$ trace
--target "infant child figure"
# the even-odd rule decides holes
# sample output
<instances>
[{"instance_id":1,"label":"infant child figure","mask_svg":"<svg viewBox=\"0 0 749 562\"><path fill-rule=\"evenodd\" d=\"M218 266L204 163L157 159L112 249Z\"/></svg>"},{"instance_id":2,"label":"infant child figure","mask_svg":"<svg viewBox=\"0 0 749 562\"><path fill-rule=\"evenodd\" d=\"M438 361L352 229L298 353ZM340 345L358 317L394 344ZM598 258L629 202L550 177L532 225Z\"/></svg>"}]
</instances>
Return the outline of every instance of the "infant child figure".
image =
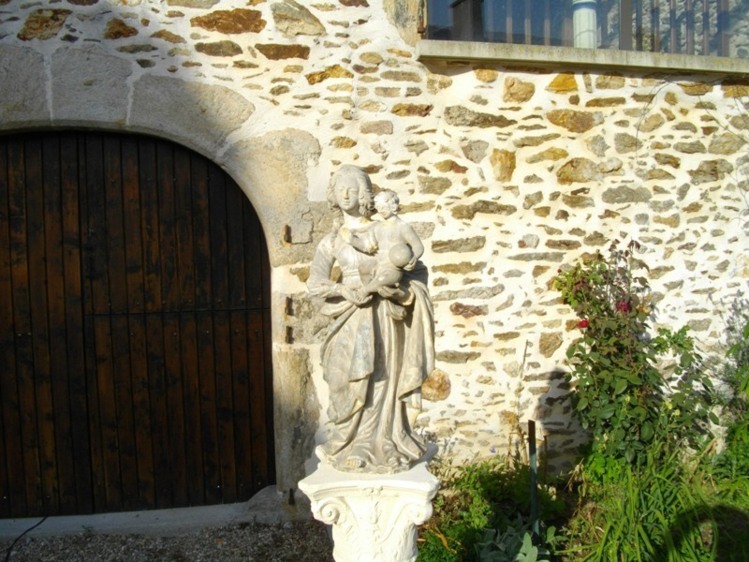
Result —
<instances>
[{"instance_id":1,"label":"infant child figure","mask_svg":"<svg viewBox=\"0 0 749 562\"><path fill-rule=\"evenodd\" d=\"M374 207L383 220L376 222L370 231L369 236L361 237L353 236L351 244L358 250L370 254L376 254L377 260L377 266L371 281L365 284L361 291L363 295L377 293L380 288L387 287L397 287L403 275L403 270L411 271L425 250L419 237L410 225L397 216L400 209L398 196L393 190L382 190L374 196Z\"/></svg>"}]
</instances>

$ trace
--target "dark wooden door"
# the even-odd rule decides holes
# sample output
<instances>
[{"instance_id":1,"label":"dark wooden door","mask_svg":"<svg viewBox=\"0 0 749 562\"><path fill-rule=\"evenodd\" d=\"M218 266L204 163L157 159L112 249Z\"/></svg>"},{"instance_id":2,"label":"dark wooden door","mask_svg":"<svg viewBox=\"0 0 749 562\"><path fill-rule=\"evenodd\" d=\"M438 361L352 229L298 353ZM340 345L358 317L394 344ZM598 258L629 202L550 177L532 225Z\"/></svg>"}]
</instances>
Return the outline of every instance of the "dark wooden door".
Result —
<instances>
[{"instance_id":1,"label":"dark wooden door","mask_svg":"<svg viewBox=\"0 0 749 562\"><path fill-rule=\"evenodd\" d=\"M180 146L146 137L80 132L49 132L0 137L0 466L0 517L67 514L212 504L245 500L274 479L272 425L272 379L269 349L269 270L266 246L256 214L238 186L214 164Z\"/></svg>"}]
</instances>

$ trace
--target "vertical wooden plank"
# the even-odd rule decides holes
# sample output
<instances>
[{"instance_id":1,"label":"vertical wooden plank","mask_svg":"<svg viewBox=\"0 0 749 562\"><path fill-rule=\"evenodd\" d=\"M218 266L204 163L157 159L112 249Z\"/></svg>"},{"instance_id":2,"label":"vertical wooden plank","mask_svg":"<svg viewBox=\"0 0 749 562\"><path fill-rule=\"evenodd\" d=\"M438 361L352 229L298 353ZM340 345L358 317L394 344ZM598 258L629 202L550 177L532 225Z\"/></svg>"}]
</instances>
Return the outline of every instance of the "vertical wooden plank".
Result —
<instances>
[{"instance_id":1,"label":"vertical wooden plank","mask_svg":"<svg viewBox=\"0 0 749 562\"><path fill-rule=\"evenodd\" d=\"M237 500L243 501L249 498L255 490L252 466L253 462L252 451L250 388L249 382L248 343L247 338L248 326L246 310L232 310L230 318L231 340L230 339L231 350L233 397L233 419L235 426L235 445L234 456L235 460Z\"/></svg>"},{"instance_id":2,"label":"vertical wooden plank","mask_svg":"<svg viewBox=\"0 0 749 562\"><path fill-rule=\"evenodd\" d=\"M87 165L89 158L88 149L89 141L86 136L81 136L78 156L80 203L81 245L81 261L82 271L81 302L83 313L83 333L85 380L82 385L86 392L86 406L88 413L87 423L89 430L89 447L88 451L91 477L90 487L91 491L91 508L94 512L103 502L106 496L103 475L102 439L97 388L95 339L94 334L94 306L92 286L92 280L96 274L95 267L96 262L94 251L96 247L96 234L89 224L89 217L92 212L89 208L89 191L96 188L96 179L90 180Z\"/></svg>"},{"instance_id":3,"label":"vertical wooden plank","mask_svg":"<svg viewBox=\"0 0 749 562\"><path fill-rule=\"evenodd\" d=\"M136 442L138 494L137 499L137 508L152 508L156 506L156 493L154 475L154 448L152 427L150 388L148 376L147 345L147 332L144 314L134 314L129 316L131 370L133 374L133 415L136 432L135 438Z\"/></svg>"},{"instance_id":4,"label":"vertical wooden plank","mask_svg":"<svg viewBox=\"0 0 749 562\"><path fill-rule=\"evenodd\" d=\"M246 351L248 366L248 395L249 403L252 480L253 491L258 490L269 482L270 475L268 469L268 448L269 444L267 430L272 426L267 425L267 408L265 378L263 330L263 309L270 300L262 279L265 273L264 242L260 226L256 216L250 205L243 205L243 219L247 291L248 295L248 312L246 316Z\"/></svg>"},{"instance_id":5,"label":"vertical wooden plank","mask_svg":"<svg viewBox=\"0 0 749 562\"><path fill-rule=\"evenodd\" d=\"M226 186L223 172L216 166L212 164L208 166L208 179L210 219L210 238L212 282L211 286L212 292L212 304L215 309L222 309L226 307L229 299L229 283L227 257L227 249L228 243L226 227Z\"/></svg>"},{"instance_id":6,"label":"vertical wooden plank","mask_svg":"<svg viewBox=\"0 0 749 562\"><path fill-rule=\"evenodd\" d=\"M203 485L204 480L203 467L200 388L197 352L197 328L195 314L195 302L196 280L200 275L196 271L194 251L195 244L193 233L193 191L198 188L193 186L191 155L185 148L174 146L174 171L176 179L175 199L176 233L180 289L180 310L179 321L180 349L185 441L185 476L187 483L186 501L191 505L202 505L205 500Z\"/></svg>"},{"instance_id":7,"label":"vertical wooden plank","mask_svg":"<svg viewBox=\"0 0 749 562\"><path fill-rule=\"evenodd\" d=\"M196 277L193 250L192 218L193 214L192 204L191 171L191 158L188 150L179 146L174 146L174 175L176 180L175 199L176 233L177 255L179 273L178 275L180 295L179 300L181 310L194 310L195 300L195 281Z\"/></svg>"},{"instance_id":8,"label":"vertical wooden plank","mask_svg":"<svg viewBox=\"0 0 749 562\"><path fill-rule=\"evenodd\" d=\"M12 430L8 420L13 418L12 412L17 409L16 389L7 384L16 370L11 367L13 356L10 352L13 348L12 337L12 316L10 284L10 268L7 196L7 155L5 138L0 136L0 519L10 517L12 512L12 503L9 464L17 462L12 453L11 440L17 440L12 436L6 434Z\"/></svg>"},{"instance_id":9,"label":"vertical wooden plank","mask_svg":"<svg viewBox=\"0 0 749 562\"><path fill-rule=\"evenodd\" d=\"M123 165L121 139L120 135L108 134L103 138L103 163L107 229L110 325L112 341L112 371L113 393L116 421L118 466L120 471L121 503L117 508L130 510L138 507L138 490L136 440L136 428L133 415L131 367L131 348L128 315L129 310L126 241L127 233L124 222L124 198Z\"/></svg>"},{"instance_id":10,"label":"vertical wooden plank","mask_svg":"<svg viewBox=\"0 0 749 562\"><path fill-rule=\"evenodd\" d=\"M197 315L197 340L198 366L200 378L200 399L203 465L205 497L206 503L219 503L221 498L221 483L218 430L216 416L215 354L213 330L213 313L200 311Z\"/></svg>"},{"instance_id":11,"label":"vertical wooden plank","mask_svg":"<svg viewBox=\"0 0 749 562\"><path fill-rule=\"evenodd\" d=\"M172 500L171 477L170 473L171 463L169 458L168 423L165 378L164 351L164 326L159 314L146 314L146 349L151 415L151 421L154 471L155 507L160 508L170 507Z\"/></svg>"},{"instance_id":12,"label":"vertical wooden plank","mask_svg":"<svg viewBox=\"0 0 749 562\"><path fill-rule=\"evenodd\" d=\"M139 141L135 138L124 136L121 144L124 229L127 234L125 240L127 300L128 313L132 315L141 315L145 310L143 251L141 228L142 224L140 199L141 193L139 159ZM147 166L150 159L146 157L143 164Z\"/></svg>"},{"instance_id":13,"label":"vertical wooden plank","mask_svg":"<svg viewBox=\"0 0 749 562\"><path fill-rule=\"evenodd\" d=\"M79 173L79 163L83 162L79 149L79 137L76 133L63 136L60 148L63 244L65 287L67 367L70 398L72 456L75 469L76 513L88 513L94 510L90 454L89 415L87 391L84 335L82 260L81 206L85 207L84 191L79 189Z\"/></svg>"},{"instance_id":14,"label":"vertical wooden plank","mask_svg":"<svg viewBox=\"0 0 749 562\"><path fill-rule=\"evenodd\" d=\"M227 232L227 269L230 282L228 288L228 309L242 309L248 305L247 284L246 277L253 274L252 270L247 271L245 261L247 250L245 244L246 240L243 221L243 210L249 203L246 196L235 182L228 178L225 189L226 199L226 211L225 220ZM257 276L257 269L253 276Z\"/></svg>"},{"instance_id":15,"label":"vertical wooden plank","mask_svg":"<svg viewBox=\"0 0 749 562\"><path fill-rule=\"evenodd\" d=\"M215 353L216 411L220 461L221 497L220 501L223 503L236 501L236 483L234 419L233 414L234 407L233 400L233 383L231 357L231 350L230 311L214 311L213 325L215 334L214 339Z\"/></svg>"},{"instance_id":16,"label":"vertical wooden plank","mask_svg":"<svg viewBox=\"0 0 749 562\"><path fill-rule=\"evenodd\" d=\"M121 473L119 461L119 439L116 412L114 377L114 371L112 326L108 315L94 315L93 320L93 330L95 341L95 358L97 386L99 403L99 415L102 438L102 475L103 493L96 506L97 511L116 511L121 509L122 494L120 477Z\"/></svg>"},{"instance_id":17,"label":"vertical wooden plank","mask_svg":"<svg viewBox=\"0 0 749 562\"><path fill-rule=\"evenodd\" d=\"M90 276L92 305L95 372L101 441L102 479L97 509L119 509L122 499L118 425L111 318L112 306L112 283L117 283L110 271L110 252L118 253L116 241L110 240L107 217L108 193L111 189L106 173L105 160L105 138L99 134L88 134L86 144L86 173L88 208Z\"/></svg>"},{"instance_id":18,"label":"vertical wooden plank","mask_svg":"<svg viewBox=\"0 0 749 562\"><path fill-rule=\"evenodd\" d=\"M167 433L169 446L168 457L171 464L170 477L172 504L176 506L187 505L188 501L185 465L186 460L185 448L184 409L180 357L180 332L178 311L181 306L181 288L178 273L177 220L189 220L189 216L181 217L176 214L176 191L184 188L177 185L173 149L170 144L163 142L158 144L157 155L157 181L159 196L159 237L162 289L162 306L167 313L162 314L164 325L164 362L165 404L168 424L161 429Z\"/></svg>"},{"instance_id":19,"label":"vertical wooden plank","mask_svg":"<svg viewBox=\"0 0 749 562\"><path fill-rule=\"evenodd\" d=\"M168 507L171 501L170 462L168 454L168 424L164 366L164 339L163 324L159 314L163 309L161 277L161 255L159 225L158 144L150 139L144 139L141 144L140 159L140 173L143 254L145 311L146 356L148 379L153 454L154 484L156 507Z\"/></svg>"},{"instance_id":20,"label":"vertical wooden plank","mask_svg":"<svg viewBox=\"0 0 749 562\"><path fill-rule=\"evenodd\" d=\"M218 434L215 415L216 409L215 370L212 315L210 311L213 305L210 208L209 201L209 169L207 163L196 155L192 163L193 234L195 243L196 289L195 299L196 305L198 370L200 395L200 414L201 426L204 494L206 503L216 503L220 498L220 479L218 445Z\"/></svg>"},{"instance_id":21,"label":"vertical wooden plank","mask_svg":"<svg viewBox=\"0 0 749 562\"><path fill-rule=\"evenodd\" d=\"M45 190L43 170L45 164L42 153L42 142L40 134L26 138L26 171L28 227L29 276L31 304L32 346L36 392L36 410L39 444L43 506L44 513L56 513L59 507L57 484L57 475L55 443L54 412L52 398L51 363L47 289L48 282L45 264L47 260L45 232Z\"/></svg>"},{"instance_id":22,"label":"vertical wooden plank","mask_svg":"<svg viewBox=\"0 0 749 562\"><path fill-rule=\"evenodd\" d=\"M181 336L180 316L178 312L163 313L165 347L164 351L166 394L168 425L162 429L167 433L169 444L168 456L171 466L169 470L171 489L172 506L177 507L190 505L189 496L189 488L191 484L188 480L186 467L187 461L183 381L182 383Z\"/></svg>"},{"instance_id":23,"label":"vertical wooden plank","mask_svg":"<svg viewBox=\"0 0 749 562\"><path fill-rule=\"evenodd\" d=\"M62 186L60 153L61 135L45 135L43 139L44 211L49 339L49 349L51 358L50 373L53 408L51 420L54 431L54 447L57 471L55 476L57 484L56 513L76 513L76 490L73 458L70 401L68 377L66 313L65 300L62 207Z\"/></svg>"},{"instance_id":24,"label":"vertical wooden plank","mask_svg":"<svg viewBox=\"0 0 749 562\"><path fill-rule=\"evenodd\" d=\"M265 298L263 280L263 267L264 241L262 237L262 230L252 207L247 202L243 207L243 226L245 277L247 307L251 309L264 308L267 304Z\"/></svg>"},{"instance_id":25,"label":"vertical wooden plank","mask_svg":"<svg viewBox=\"0 0 749 562\"><path fill-rule=\"evenodd\" d=\"M154 478L153 445L151 423L150 390L148 380L148 372L145 317L144 260L143 256L141 199L141 175L139 163L139 142L138 138L124 137L121 144L124 229L127 234L125 246L129 341L133 418L135 432L136 478L138 487L136 504L139 509L156 506ZM153 143L143 148L143 166L147 167L153 162L152 153ZM147 168L143 172L144 179L148 177L149 172ZM148 187L147 181L143 189Z\"/></svg>"},{"instance_id":26,"label":"vertical wooden plank","mask_svg":"<svg viewBox=\"0 0 749 562\"><path fill-rule=\"evenodd\" d=\"M248 366L248 376L249 394L253 484L255 492L273 480L272 399L272 373L265 358L270 348L270 340L265 338L264 331L270 326L270 286L265 282L269 277L269 266L263 233L257 217L248 201L243 206L244 251L248 300L248 313L246 317L246 351Z\"/></svg>"},{"instance_id":27,"label":"vertical wooden plank","mask_svg":"<svg viewBox=\"0 0 749 562\"><path fill-rule=\"evenodd\" d=\"M207 162L194 154L191 161L192 179L192 200L193 216L192 231L194 239L194 249L195 293L194 298L195 308L201 310L208 310L212 304L212 282L209 209L208 188L208 171Z\"/></svg>"},{"instance_id":28,"label":"vertical wooden plank","mask_svg":"<svg viewBox=\"0 0 749 562\"><path fill-rule=\"evenodd\" d=\"M9 206L10 187L8 174L0 173L0 347L0 396L2 400L2 430L4 446L0 453L4 456L0 473L4 475L0 481L0 486L3 486L0 502L0 517L9 517L11 513L24 515L28 512L25 492L24 455L20 418L21 406L19 399L15 355L15 340L12 280L13 253L11 249L11 237L16 235L11 232L11 216ZM0 140L0 171L10 170L12 163L8 154L18 154L8 146L14 142L3 136Z\"/></svg>"},{"instance_id":29,"label":"vertical wooden plank","mask_svg":"<svg viewBox=\"0 0 749 562\"><path fill-rule=\"evenodd\" d=\"M206 501L204 484L205 480L204 473L203 426L202 426L200 377L198 353L198 326L195 312L181 312L180 317L180 337L185 413L186 448L187 452L186 465L186 472L188 484L188 500L190 505L203 505Z\"/></svg>"},{"instance_id":30,"label":"vertical wooden plank","mask_svg":"<svg viewBox=\"0 0 749 562\"><path fill-rule=\"evenodd\" d=\"M229 241L228 250L228 265L230 282L229 291L229 306L231 310L229 319L230 339L232 411L235 439L233 455L234 459L236 487L235 501L243 501L249 498L254 490L252 468L252 458L250 424L249 378L246 334L247 332L246 308L248 304L246 275L254 273L246 270L246 258L249 250L245 247L245 236L243 220L244 211L249 205L246 197L239 187L231 180L227 180L226 197L226 222ZM259 270L254 271L256 277Z\"/></svg>"},{"instance_id":31,"label":"vertical wooden plank","mask_svg":"<svg viewBox=\"0 0 749 562\"><path fill-rule=\"evenodd\" d=\"M20 428L23 450L23 468L25 475L24 484L27 515L37 515L43 513L43 501L39 447L36 418L36 397L35 393L29 271L27 208L26 193L26 178L24 141L11 144L9 152L9 201L11 272L13 311L13 322L15 329L16 377L18 389L20 414Z\"/></svg>"},{"instance_id":32,"label":"vertical wooden plank","mask_svg":"<svg viewBox=\"0 0 749 562\"><path fill-rule=\"evenodd\" d=\"M215 356L215 369L214 373L216 392L216 416L222 501L234 501L234 492L236 485L236 477L233 464L234 443L232 411L231 357L228 343L230 339L228 315L225 309L229 306L229 284L227 214L226 207L226 176L216 165L210 164L208 170L212 283L212 298L214 313L213 321Z\"/></svg>"},{"instance_id":33,"label":"vertical wooden plank","mask_svg":"<svg viewBox=\"0 0 749 562\"><path fill-rule=\"evenodd\" d=\"M158 192L158 218L160 271L162 302L162 309L168 311L176 311L180 305L180 284L178 276L176 225L177 216L175 210L175 189L176 177L174 171L174 158L172 146L164 142L159 142L157 146L156 188Z\"/></svg>"}]
</instances>

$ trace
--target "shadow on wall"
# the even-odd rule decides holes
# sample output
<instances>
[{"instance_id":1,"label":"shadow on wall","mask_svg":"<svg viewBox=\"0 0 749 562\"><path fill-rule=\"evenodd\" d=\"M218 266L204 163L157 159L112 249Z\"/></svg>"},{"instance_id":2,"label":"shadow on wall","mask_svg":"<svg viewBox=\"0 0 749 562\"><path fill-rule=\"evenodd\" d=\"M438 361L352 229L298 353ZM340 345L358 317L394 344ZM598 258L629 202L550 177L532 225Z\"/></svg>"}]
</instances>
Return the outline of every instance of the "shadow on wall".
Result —
<instances>
[{"instance_id":1,"label":"shadow on wall","mask_svg":"<svg viewBox=\"0 0 749 562\"><path fill-rule=\"evenodd\" d=\"M539 396L535 412L535 418L543 423L543 441L539 441L540 468L547 475L553 476L567 472L575 466L580 458L580 447L588 441L587 433L581 426L575 413L571 398L571 384L565 380L568 373L561 368L557 368L548 373L549 390L543 394Z\"/></svg>"}]
</instances>

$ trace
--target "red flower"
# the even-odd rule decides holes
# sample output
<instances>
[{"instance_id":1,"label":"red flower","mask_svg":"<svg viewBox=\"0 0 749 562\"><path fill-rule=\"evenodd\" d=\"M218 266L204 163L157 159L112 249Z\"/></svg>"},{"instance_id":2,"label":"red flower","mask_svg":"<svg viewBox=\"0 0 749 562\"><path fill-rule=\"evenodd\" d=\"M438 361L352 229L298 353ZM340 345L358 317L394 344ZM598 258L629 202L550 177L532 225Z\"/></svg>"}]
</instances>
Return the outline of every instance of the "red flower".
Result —
<instances>
[{"instance_id":1,"label":"red flower","mask_svg":"<svg viewBox=\"0 0 749 562\"><path fill-rule=\"evenodd\" d=\"M628 313L631 309L630 303L627 301L623 300L616 302L616 310L623 313Z\"/></svg>"},{"instance_id":2,"label":"red flower","mask_svg":"<svg viewBox=\"0 0 749 562\"><path fill-rule=\"evenodd\" d=\"M578 328L583 329L588 327L589 325L589 321L586 319L582 319L584 320L579 321L577 325Z\"/></svg>"}]
</instances>

